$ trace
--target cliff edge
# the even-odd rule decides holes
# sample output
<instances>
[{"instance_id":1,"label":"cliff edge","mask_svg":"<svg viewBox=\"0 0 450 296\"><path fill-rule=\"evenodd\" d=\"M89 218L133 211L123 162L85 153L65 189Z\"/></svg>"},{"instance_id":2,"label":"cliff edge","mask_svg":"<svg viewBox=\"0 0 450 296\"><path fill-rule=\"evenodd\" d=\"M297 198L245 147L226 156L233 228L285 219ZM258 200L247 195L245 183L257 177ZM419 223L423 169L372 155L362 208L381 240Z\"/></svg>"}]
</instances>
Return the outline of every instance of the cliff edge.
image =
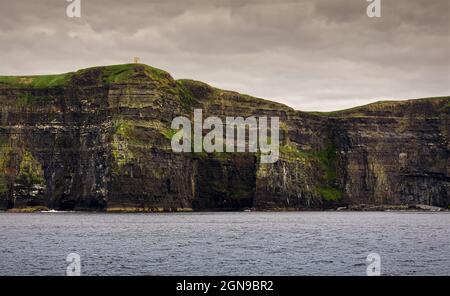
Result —
<instances>
[{"instance_id":1,"label":"cliff edge","mask_svg":"<svg viewBox=\"0 0 450 296\"><path fill-rule=\"evenodd\" d=\"M200 82L189 80L175 80L166 72L143 64L128 64L85 69L68 74L39 76L0 76L0 209L50 208L64 210L153 211L234 210L250 208L262 210L293 209L323 209L365 204L378 205L410 205L421 204L448 208L450 201L450 97L380 102L347 110L326 113L297 111L281 104L215 88ZM280 120L280 160L273 164L260 163L258 153L173 153L169 142L174 132L170 127L172 119L178 116L192 117L195 108L203 110L204 116L278 116Z\"/></svg>"}]
</instances>

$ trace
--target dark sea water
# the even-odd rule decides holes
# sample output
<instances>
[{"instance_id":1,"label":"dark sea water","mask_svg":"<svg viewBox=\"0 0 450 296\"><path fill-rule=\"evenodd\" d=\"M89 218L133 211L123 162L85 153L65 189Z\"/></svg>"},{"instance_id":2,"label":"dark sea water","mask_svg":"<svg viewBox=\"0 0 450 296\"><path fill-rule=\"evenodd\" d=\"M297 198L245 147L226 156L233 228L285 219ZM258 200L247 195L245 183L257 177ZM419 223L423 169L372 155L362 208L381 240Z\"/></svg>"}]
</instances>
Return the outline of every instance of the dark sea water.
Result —
<instances>
[{"instance_id":1,"label":"dark sea water","mask_svg":"<svg viewBox=\"0 0 450 296\"><path fill-rule=\"evenodd\" d=\"M450 275L450 213L348 212L304 212L272 213L241 212L237 213L127 214L49 213L25 214L0 213L0 275L66 275L66 255L76 251L81 257L81 275L366 275L366 255L375 252L381 256L381 275Z\"/></svg>"}]
</instances>

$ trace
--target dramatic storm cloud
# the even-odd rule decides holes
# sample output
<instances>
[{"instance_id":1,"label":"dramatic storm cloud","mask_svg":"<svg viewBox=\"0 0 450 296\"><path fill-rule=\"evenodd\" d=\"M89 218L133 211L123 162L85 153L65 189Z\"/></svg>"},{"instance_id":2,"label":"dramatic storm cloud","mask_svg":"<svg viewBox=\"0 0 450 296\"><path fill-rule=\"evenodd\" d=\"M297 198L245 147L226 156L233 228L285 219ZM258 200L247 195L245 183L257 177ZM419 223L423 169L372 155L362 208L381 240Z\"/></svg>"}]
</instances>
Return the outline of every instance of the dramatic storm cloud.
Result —
<instances>
[{"instance_id":1,"label":"dramatic storm cloud","mask_svg":"<svg viewBox=\"0 0 450 296\"><path fill-rule=\"evenodd\" d=\"M215 86L281 102L300 110L333 110L351 107L383 99L404 99L432 96L449 95L450 57L449 17L450 9L448 0L382 0L382 18L369 18L366 14L367 0L137 0L133 1L111 0L81 0L82 15L79 19L66 17L66 0L24 0L18 1L0 0L0 75L41 74L66 72L89 66L126 63L131 62L134 56L139 56L144 63L167 70L176 78L191 78L207 82Z\"/></svg>"}]
</instances>

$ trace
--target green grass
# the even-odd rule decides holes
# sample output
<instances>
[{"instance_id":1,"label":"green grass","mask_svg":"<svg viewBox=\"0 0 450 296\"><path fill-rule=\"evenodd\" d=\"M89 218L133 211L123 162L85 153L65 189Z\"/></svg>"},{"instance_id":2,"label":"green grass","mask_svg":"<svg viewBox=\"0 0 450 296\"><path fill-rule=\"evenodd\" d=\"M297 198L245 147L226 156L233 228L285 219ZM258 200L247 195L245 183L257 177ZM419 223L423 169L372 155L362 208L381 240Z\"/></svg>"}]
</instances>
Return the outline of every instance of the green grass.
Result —
<instances>
[{"instance_id":1,"label":"green grass","mask_svg":"<svg viewBox=\"0 0 450 296\"><path fill-rule=\"evenodd\" d=\"M329 201L338 201L342 199L343 194L342 190L336 188L330 187L317 187L316 189L319 194L321 195L324 200Z\"/></svg>"},{"instance_id":2,"label":"green grass","mask_svg":"<svg viewBox=\"0 0 450 296\"><path fill-rule=\"evenodd\" d=\"M105 83L109 84L120 83L124 83L141 79L150 78L153 80L161 82L167 81L171 77L168 73L164 71L147 65L141 64L119 64L121 65L102 66L89 68L80 70L76 72L76 75L79 76L87 75L89 73L94 73L98 72L100 74L99 81ZM136 76L137 73L144 74L143 76Z\"/></svg>"},{"instance_id":3,"label":"green grass","mask_svg":"<svg viewBox=\"0 0 450 296\"><path fill-rule=\"evenodd\" d=\"M7 168L9 162L10 162L12 154L12 148L6 144L8 143L7 139L0 137L0 194L4 194L8 191L7 174L6 168Z\"/></svg>"},{"instance_id":4,"label":"green grass","mask_svg":"<svg viewBox=\"0 0 450 296\"><path fill-rule=\"evenodd\" d=\"M48 88L65 86L69 84L73 73L64 73L66 74L52 75L25 76L0 76L0 84L4 84L15 87L41 88Z\"/></svg>"},{"instance_id":5,"label":"green grass","mask_svg":"<svg viewBox=\"0 0 450 296\"><path fill-rule=\"evenodd\" d=\"M17 178L18 178L19 182L28 187L31 187L36 184L40 184L44 183L44 174L42 168L40 164L33 156L30 152L26 151L22 154L22 159L19 165L19 170Z\"/></svg>"},{"instance_id":6,"label":"green grass","mask_svg":"<svg viewBox=\"0 0 450 296\"><path fill-rule=\"evenodd\" d=\"M324 172L324 176L327 181L332 181L336 179L336 149L335 145L331 144L328 145L323 149L319 151L304 151L297 148L289 144L285 144L287 145L280 146L280 153L284 156L294 159L311 160L316 160L319 164L321 168Z\"/></svg>"},{"instance_id":7,"label":"green grass","mask_svg":"<svg viewBox=\"0 0 450 296\"><path fill-rule=\"evenodd\" d=\"M318 160L321 165L322 168L325 172L325 176L326 180L331 181L336 179L336 146L332 144L328 144L324 149L317 152L313 152L313 154Z\"/></svg>"},{"instance_id":8,"label":"green grass","mask_svg":"<svg viewBox=\"0 0 450 296\"><path fill-rule=\"evenodd\" d=\"M323 175L321 183L322 182L329 185L316 187L317 194L327 201L339 201L343 195L343 191L339 188L332 186L328 186L336 183L337 176L336 173L336 147L332 144L328 144L324 149L317 151L303 151L291 145L286 145L280 146L280 150L281 154L289 159L295 159L296 161L317 162Z\"/></svg>"},{"instance_id":9,"label":"green grass","mask_svg":"<svg viewBox=\"0 0 450 296\"><path fill-rule=\"evenodd\" d=\"M178 90L179 90L179 96L182 103L186 106L191 106L195 101L194 95L192 93L187 85L187 84L191 84L196 82L195 81L187 80L177 80L176 82Z\"/></svg>"},{"instance_id":10,"label":"green grass","mask_svg":"<svg viewBox=\"0 0 450 296\"><path fill-rule=\"evenodd\" d=\"M163 134L166 139L171 140L172 140L173 136L179 131L173 130L174 129L163 128L160 132Z\"/></svg>"},{"instance_id":11,"label":"green grass","mask_svg":"<svg viewBox=\"0 0 450 296\"><path fill-rule=\"evenodd\" d=\"M313 153L316 158L319 162L324 174L325 181L329 184L334 184L337 178L336 171L336 161L337 163L336 154L336 146L333 144L328 144L325 148L319 151ZM317 190L324 200L329 201L338 201L342 199L343 193L342 189L334 187L334 185L332 186L318 187Z\"/></svg>"},{"instance_id":12,"label":"green grass","mask_svg":"<svg viewBox=\"0 0 450 296\"><path fill-rule=\"evenodd\" d=\"M165 71L143 64L123 64L121 65L101 66L84 69L74 72L52 75L20 76L0 76L0 85L2 84L14 87L33 88L42 88L63 87L69 85L74 77L79 77L94 72L98 71L100 74L98 82L110 84L128 82L132 80L150 78L153 80L160 82L166 82L170 80L170 75ZM145 75L135 76L138 72Z\"/></svg>"},{"instance_id":13,"label":"green grass","mask_svg":"<svg viewBox=\"0 0 450 296\"><path fill-rule=\"evenodd\" d=\"M448 100L448 104L442 108L444 109L449 107L447 107L450 102L450 97L429 97L427 98L423 98L404 100L383 100L368 104L340 110L336 111L322 112L312 111L314 112L306 112L309 114L328 117L328 116L335 117L351 116L352 117L362 117L366 116L364 112L368 110L375 109L380 109L394 105L398 105L400 106L404 104L409 104L413 102L430 102L438 100Z\"/></svg>"},{"instance_id":14,"label":"green grass","mask_svg":"<svg viewBox=\"0 0 450 296\"><path fill-rule=\"evenodd\" d=\"M291 158L296 158L305 159L312 158L313 156L313 154L309 152L306 152L302 150L298 149L292 145L286 144L287 145L280 146L279 150L282 155L287 156Z\"/></svg>"},{"instance_id":15,"label":"green grass","mask_svg":"<svg viewBox=\"0 0 450 296\"><path fill-rule=\"evenodd\" d=\"M113 134L116 135L121 136L126 139L129 139L132 132L133 132L134 128L134 127L131 121L121 120L123 119L113 120Z\"/></svg>"}]
</instances>

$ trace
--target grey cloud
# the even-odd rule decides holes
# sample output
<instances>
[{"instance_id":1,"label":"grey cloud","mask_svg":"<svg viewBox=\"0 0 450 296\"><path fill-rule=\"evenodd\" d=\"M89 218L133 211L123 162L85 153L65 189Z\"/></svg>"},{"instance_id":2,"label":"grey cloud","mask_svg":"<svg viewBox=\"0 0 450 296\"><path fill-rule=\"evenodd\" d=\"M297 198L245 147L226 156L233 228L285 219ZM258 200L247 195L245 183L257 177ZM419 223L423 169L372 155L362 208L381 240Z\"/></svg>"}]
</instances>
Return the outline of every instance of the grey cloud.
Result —
<instances>
[{"instance_id":1,"label":"grey cloud","mask_svg":"<svg viewBox=\"0 0 450 296\"><path fill-rule=\"evenodd\" d=\"M402 99L450 94L450 44L449 21L450 9L448 0L382 0L382 19L369 19L365 13L368 3L364 0L164 0L139 0L131 1L107 0L82 0L82 19L70 19L65 16L66 0L16 1L0 0L0 73L13 75L65 72L95 65L129 63L133 56L140 56L143 62L170 71L175 78L193 78L226 88L278 101L302 110L336 110L388 98Z\"/></svg>"}]
</instances>

